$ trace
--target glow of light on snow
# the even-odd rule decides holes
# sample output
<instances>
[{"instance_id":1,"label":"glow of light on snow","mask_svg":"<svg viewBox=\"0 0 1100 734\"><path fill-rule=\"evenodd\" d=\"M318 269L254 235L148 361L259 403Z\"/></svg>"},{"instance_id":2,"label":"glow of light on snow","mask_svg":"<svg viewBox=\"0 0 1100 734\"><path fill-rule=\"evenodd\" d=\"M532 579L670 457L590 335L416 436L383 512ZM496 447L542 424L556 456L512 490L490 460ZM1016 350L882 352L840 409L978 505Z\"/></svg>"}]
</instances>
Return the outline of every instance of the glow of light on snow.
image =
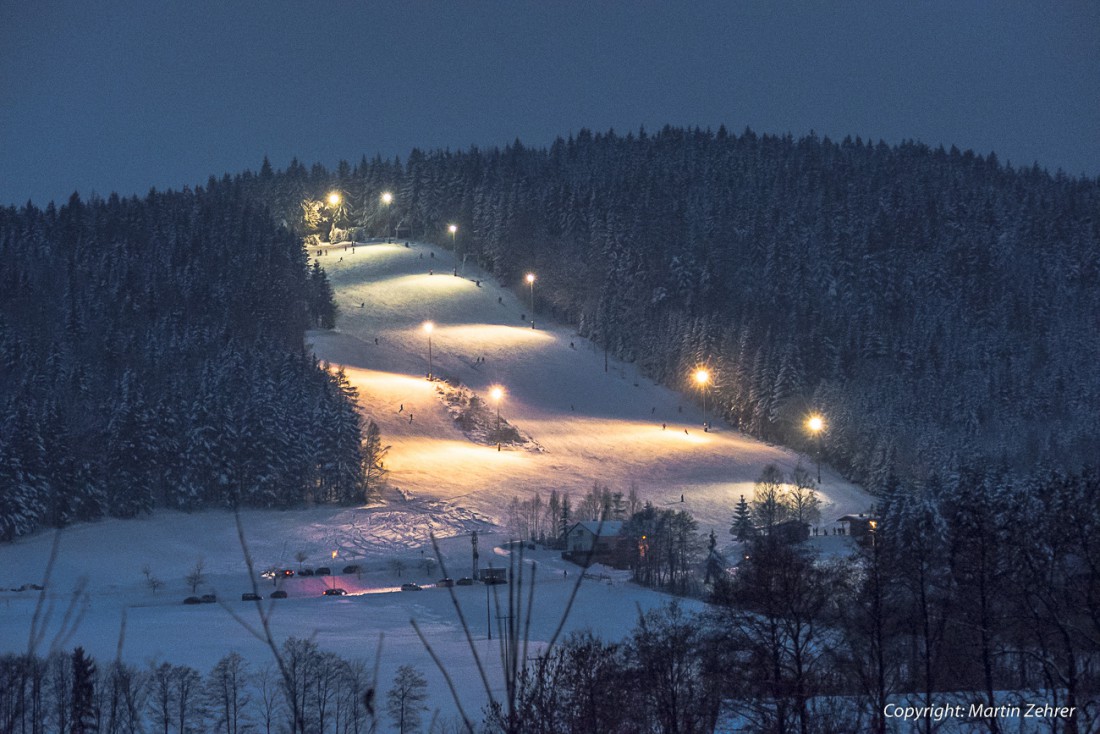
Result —
<instances>
[{"instance_id":1,"label":"glow of light on snow","mask_svg":"<svg viewBox=\"0 0 1100 734\"><path fill-rule=\"evenodd\" d=\"M501 349L543 347L555 343L554 336L544 331L527 327L484 324L438 324L436 331L437 343L443 344L445 339L457 344L469 345L468 348L474 349L479 344L497 350Z\"/></svg>"},{"instance_id":2,"label":"glow of light on snow","mask_svg":"<svg viewBox=\"0 0 1100 734\"><path fill-rule=\"evenodd\" d=\"M408 466L411 470L453 472L463 488L467 483L460 478L471 474L497 470L529 460L527 452L516 450L497 452L495 442L490 446L458 441L443 441L427 438L419 439L413 438L402 441L401 456L392 460L392 466L395 471ZM497 481L507 483L508 479L500 476Z\"/></svg>"},{"instance_id":3,"label":"glow of light on snow","mask_svg":"<svg viewBox=\"0 0 1100 734\"><path fill-rule=\"evenodd\" d=\"M364 386L373 391L397 394L414 394L429 395L434 393L434 385L421 377L412 376L405 374L388 373L352 367L345 367L345 374L352 383L360 387Z\"/></svg>"}]
</instances>

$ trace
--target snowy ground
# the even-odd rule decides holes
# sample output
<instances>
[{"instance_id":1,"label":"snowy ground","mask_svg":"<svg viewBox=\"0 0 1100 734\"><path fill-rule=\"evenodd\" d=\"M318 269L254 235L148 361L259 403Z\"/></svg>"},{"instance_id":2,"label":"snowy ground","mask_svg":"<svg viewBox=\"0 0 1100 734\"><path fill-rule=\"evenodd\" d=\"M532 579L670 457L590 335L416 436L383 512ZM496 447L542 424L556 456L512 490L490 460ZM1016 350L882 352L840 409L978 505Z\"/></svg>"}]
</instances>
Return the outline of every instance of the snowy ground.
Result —
<instances>
[{"instance_id":1,"label":"snowy ground","mask_svg":"<svg viewBox=\"0 0 1100 734\"><path fill-rule=\"evenodd\" d=\"M690 512L725 543L733 507L740 493L751 497L753 482L767 462L790 471L801 459L795 452L760 443L724 427L704 434L700 407L690 398L642 379L633 367L613 361L605 374L602 354L565 327L519 320L531 308L467 264L464 277L453 277L449 253L424 245L373 245L327 246L321 259L334 286L341 313L338 330L308 335L318 357L343 366L361 394L364 412L378 422L391 449L385 461L392 487L378 505L365 508L315 508L290 512L248 511L241 516L257 568L298 568L296 553L307 554L306 566L361 564L361 573L330 578L296 578L280 582L291 598L273 602L275 635L308 637L347 658L371 659L383 636L381 676L384 689L400 664L414 664L430 678L433 704L448 718L453 711L442 680L408 622L415 618L455 676L467 710L477 718L485 697L447 591L400 592L403 581L434 583L443 573L421 569L430 530L438 536L451 577L470 574L470 531L482 532L481 564L507 565L502 534L490 534L510 498L568 490L576 501L597 480L625 493L633 483L644 500ZM101 660L115 657L125 617L121 654L129 662L170 661L207 670L229 650L239 650L260 667L271 657L230 612L255 622L256 607L239 599L250 588L232 514L220 512L185 514L159 511L154 517L83 525L65 530L47 597L53 610L46 620L42 654L65 625L64 612L73 588L87 579L77 631L57 643L66 650L80 643ZM0 548L0 653L26 651L37 592L11 590L42 579L53 535L43 533ZM456 427L434 383L428 381L426 319L436 323L432 339L434 374L456 378L485 399L492 384L506 388L501 414L533 443L498 452L494 445L473 442ZM613 578L584 583L566 629L590 628L606 638L621 638L633 624L638 611L666 603L668 597ZM534 551L541 568L530 637L535 646L550 639L578 571L549 551ZM495 687L502 687L497 648L486 639L486 587L455 588ZM825 468L821 492L825 527L842 514L867 510L869 497ZM208 576L199 593L216 592L221 604L184 606L185 575L201 556ZM843 552L846 539L830 536L811 540L827 552ZM321 598L322 589L333 582L349 591L347 598ZM145 585L143 568L166 584L155 594ZM406 570L398 576L392 560L403 560Z\"/></svg>"},{"instance_id":2,"label":"snowy ground","mask_svg":"<svg viewBox=\"0 0 1100 734\"><path fill-rule=\"evenodd\" d=\"M255 602L241 602L241 593L250 589L232 514L212 512L189 515L165 512L150 518L85 525L64 531L47 600L53 611L45 621L46 636L37 651L44 655L56 640L72 591L83 576L87 581L87 598L79 605L84 615L74 635L56 642L66 651L79 643L100 660L113 660L121 645L122 658L137 665L165 661L192 666L205 673L228 651L240 651L257 669L271 663L271 655L232 615L257 625ZM428 678L432 707L448 720L456 714L443 679L409 622L415 619L454 679L466 711L479 720L486 697L448 591L433 585L442 575L441 569L423 570L423 559L434 555L430 547L384 547L362 540L359 531L377 518L371 510L318 509L299 512L250 511L243 514L248 544L258 568L273 566L297 569L296 552L308 553L307 567L331 566L339 575L279 580L289 599L262 601L274 610L273 627L276 638L306 637L346 658L373 661L381 638L380 678L386 691L399 665L412 664ZM25 651L38 593L9 589L41 581L53 536L46 533L0 549L0 653ZM626 582L623 574L611 572L607 578L583 581L566 630L588 628L607 638L621 638L639 612L665 603L669 598ZM553 551L526 551L526 559L538 563L529 652L532 656L553 634L579 571ZM496 696L503 692L495 599L487 594L501 592L500 605L507 605L507 587L474 585L454 588ZM456 578L471 574L471 541L464 534L440 542L447 573ZM207 578L198 593L216 593L220 603L188 606L179 603L192 593L182 578L200 555L206 560ZM510 551L500 547L502 535L481 535L481 566L508 567ZM166 585L154 593L146 586L141 567L147 565ZM322 597L323 590L334 584L348 591L347 597ZM494 640L487 640L487 601L491 602ZM423 591L401 592L399 586L407 581L424 585ZM358 574L339 574L350 562L362 566ZM259 590L266 598L275 582L264 579ZM392 561L401 560L405 568L398 576ZM698 610L699 603L687 601L685 607Z\"/></svg>"}]
</instances>

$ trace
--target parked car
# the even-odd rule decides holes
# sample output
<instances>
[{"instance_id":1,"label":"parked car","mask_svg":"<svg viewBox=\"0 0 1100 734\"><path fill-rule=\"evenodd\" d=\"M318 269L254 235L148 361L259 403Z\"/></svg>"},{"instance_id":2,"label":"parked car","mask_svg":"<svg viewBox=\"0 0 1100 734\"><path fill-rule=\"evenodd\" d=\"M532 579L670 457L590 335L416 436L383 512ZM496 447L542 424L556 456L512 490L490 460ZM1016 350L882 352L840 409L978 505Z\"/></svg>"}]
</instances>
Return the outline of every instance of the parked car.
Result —
<instances>
[{"instance_id":1,"label":"parked car","mask_svg":"<svg viewBox=\"0 0 1100 734\"><path fill-rule=\"evenodd\" d=\"M183 604L188 605L196 605L201 603L201 599L196 596L191 596L184 599Z\"/></svg>"},{"instance_id":2,"label":"parked car","mask_svg":"<svg viewBox=\"0 0 1100 734\"><path fill-rule=\"evenodd\" d=\"M324 576L331 575L331 569L328 567L318 567L314 572L314 576Z\"/></svg>"},{"instance_id":3,"label":"parked car","mask_svg":"<svg viewBox=\"0 0 1100 734\"><path fill-rule=\"evenodd\" d=\"M276 590L271 593L269 598L274 599L284 599L288 597L287 591L283 590Z\"/></svg>"},{"instance_id":4,"label":"parked car","mask_svg":"<svg viewBox=\"0 0 1100 734\"><path fill-rule=\"evenodd\" d=\"M314 571L310 568L303 568L298 572L298 576L303 577L314 576Z\"/></svg>"},{"instance_id":5,"label":"parked car","mask_svg":"<svg viewBox=\"0 0 1100 734\"><path fill-rule=\"evenodd\" d=\"M326 596L342 596L347 594L346 590L342 588L330 588L324 590L323 595Z\"/></svg>"},{"instance_id":6,"label":"parked car","mask_svg":"<svg viewBox=\"0 0 1100 734\"><path fill-rule=\"evenodd\" d=\"M401 585L401 591L419 591L423 588L417 584L413 583L406 583Z\"/></svg>"},{"instance_id":7,"label":"parked car","mask_svg":"<svg viewBox=\"0 0 1100 734\"><path fill-rule=\"evenodd\" d=\"M461 577L456 583L457 586L469 586L474 584L474 580L469 577Z\"/></svg>"},{"instance_id":8,"label":"parked car","mask_svg":"<svg viewBox=\"0 0 1100 734\"><path fill-rule=\"evenodd\" d=\"M357 574L360 570L360 566L356 564L352 564L344 567L343 574Z\"/></svg>"},{"instance_id":9,"label":"parked car","mask_svg":"<svg viewBox=\"0 0 1100 734\"><path fill-rule=\"evenodd\" d=\"M217 599L215 594L205 594L200 597L201 603L216 603Z\"/></svg>"},{"instance_id":10,"label":"parked car","mask_svg":"<svg viewBox=\"0 0 1100 734\"><path fill-rule=\"evenodd\" d=\"M441 579L436 583L437 587L448 588L455 586L454 580L448 577Z\"/></svg>"},{"instance_id":11,"label":"parked car","mask_svg":"<svg viewBox=\"0 0 1100 734\"><path fill-rule=\"evenodd\" d=\"M244 592L241 597L242 601L257 601L262 600L263 596L252 592Z\"/></svg>"},{"instance_id":12,"label":"parked car","mask_svg":"<svg viewBox=\"0 0 1100 734\"><path fill-rule=\"evenodd\" d=\"M282 569L277 572L277 575L281 576L285 578L293 577L295 575L295 571L291 569Z\"/></svg>"}]
</instances>

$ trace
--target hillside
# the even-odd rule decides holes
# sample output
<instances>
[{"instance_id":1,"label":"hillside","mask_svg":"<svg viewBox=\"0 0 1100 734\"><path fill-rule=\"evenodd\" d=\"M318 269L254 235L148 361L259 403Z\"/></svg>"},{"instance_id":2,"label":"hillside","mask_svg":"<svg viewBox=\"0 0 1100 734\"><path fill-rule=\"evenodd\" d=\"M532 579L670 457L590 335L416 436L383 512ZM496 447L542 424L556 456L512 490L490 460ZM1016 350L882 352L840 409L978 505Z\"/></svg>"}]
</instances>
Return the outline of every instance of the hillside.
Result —
<instances>
[{"instance_id":1,"label":"hillside","mask_svg":"<svg viewBox=\"0 0 1100 734\"><path fill-rule=\"evenodd\" d=\"M640 376L635 366L611 359L605 373L603 352L564 325L522 322L530 307L468 262L461 277L454 277L452 254L431 245L374 244L352 248L337 244L310 251L328 271L341 313L335 332L309 332L316 356L343 367L368 417L378 423L391 450L385 461L389 482L410 495L452 501L499 521L510 498L526 499L539 491L544 501L552 489L570 492L575 502L597 481L625 494L633 484L641 499L688 510L703 524L726 538L733 506L741 494L749 495L764 465L774 463L787 473L800 462L811 467L812 458L759 442L721 424L706 434L702 429L701 396L680 394ZM457 380L491 403L490 386L501 385L507 392L501 403L501 416L536 441L542 450L495 450L495 445L477 445L465 436L450 417L434 383L423 379L428 370L427 337L421 325L432 320L433 367L437 377ZM825 467L821 492L826 525L843 513L869 509L870 497Z\"/></svg>"},{"instance_id":2,"label":"hillside","mask_svg":"<svg viewBox=\"0 0 1100 734\"><path fill-rule=\"evenodd\" d=\"M1096 458L1091 417L1100 407L1100 355L1094 333L1100 281L1100 188L1095 180L1003 165L996 157L910 142L893 146L878 142L664 127L659 132L578 132L547 147L414 151L403 161L362 160L331 171L294 162L283 172L265 168L235 179L289 224L328 239L332 230L353 229L377 236L399 227L450 249L449 224L457 225L456 250L520 293L527 270L538 272L539 315L552 314L663 385L690 391L689 373L700 363L712 368L714 414L752 436L806 450L805 415L817 410L829 419L822 449L831 465L880 496L897 485L947 476L968 465L1003 466L1025 475L1047 467L1073 472ZM339 207L324 203L333 190L342 196Z\"/></svg>"}]
</instances>

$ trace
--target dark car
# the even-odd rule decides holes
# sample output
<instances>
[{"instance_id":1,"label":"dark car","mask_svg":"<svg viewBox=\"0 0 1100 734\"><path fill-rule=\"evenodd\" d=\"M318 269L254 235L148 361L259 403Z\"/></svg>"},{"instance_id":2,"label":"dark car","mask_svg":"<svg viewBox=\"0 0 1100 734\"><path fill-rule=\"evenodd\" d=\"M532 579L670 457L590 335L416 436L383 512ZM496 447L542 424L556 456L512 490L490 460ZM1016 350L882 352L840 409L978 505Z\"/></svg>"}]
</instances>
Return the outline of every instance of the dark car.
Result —
<instances>
[{"instance_id":1,"label":"dark car","mask_svg":"<svg viewBox=\"0 0 1100 734\"><path fill-rule=\"evenodd\" d=\"M217 599L215 594L206 594L202 595L200 599L201 603L216 603Z\"/></svg>"},{"instance_id":2,"label":"dark car","mask_svg":"<svg viewBox=\"0 0 1100 734\"><path fill-rule=\"evenodd\" d=\"M342 596L347 594L346 590L342 588L330 588L324 590L323 595L326 596Z\"/></svg>"},{"instance_id":3,"label":"dark car","mask_svg":"<svg viewBox=\"0 0 1100 734\"><path fill-rule=\"evenodd\" d=\"M241 597L242 601L257 601L262 600L263 596L252 592L247 592L243 593Z\"/></svg>"},{"instance_id":4,"label":"dark car","mask_svg":"<svg viewBox=\"0 0 1100 734\"><path fill-rule=\"evenodd\" d=\"M324 576L331 575L331 569L328 567L320 567L315 570L314 575L317 576Z\"/></svg>"},{"instance_id":5,"label":"dark car","mask_svg":"<svg viewBox=\"0 0 1100 734\"><path fill-rule=\"evenodd\" d=\"M360 570L360 566L355 564L354 564L343 567L343 574L357 574Z\"/></svg>"},{"instance_id":6,"label":"dark car","mask_svg":"<svg viewBox=\"0 0 1100 734\"><path fill-rule=\"evenodd\" d=\"M419 591L423 589L418 584L412 583L406 583L401 585L401 591Z\"/></svg>"},{"instance_id":7,"label":"dark car","mask_svg":"<svg viewBox=\"0 0 1100 734\"><path fill-rule=\"evenodd\" d=\"M281 576L285 578L293 577L295 575L295 571L291 569L282 569L277 572L277 575Z\"/></svg>"},{"instance_id":8,"label":"dark car","mask_svg":"<svg viewBox=\"0 0 1100 734\"><path fill-rule=\"evenodd\" d=\"M269 599L284 599L288 597L287 591L283 590L276 590L271 593Z\"/></svg>"},{"instance_id":9,"label":"dark car","mask_svg":"<svg viewBox=\"0 0 1100 734\"><path fill-rule=\"evenodd\" d=\"M474 584L474 580L469 577L461 577L456 583L457 586L469 586Z\"/></svg>"},{"instance_id":10,"label":"dark car","mask_svg":"<svg viewBox=\"0 0 1100 734\"><path fill-rule=\"evenodd\" d=\"M455 584L454 580L450 578L443 578L436 583L437 587L448 588L453 587Z\"/></svg>"},{"instance_id":11,"label":"dark car","mask_svg":"<svg viewBox=\"0 0 1100 734\"><path fill-rule=\"evenodd\" d=\"M303 577L314 576L314 571L310 568L303 568L298 572L298 576Z\"/></svg>"},{"instance_id":12,"label":"dark car","mask_svg":"<svg viewBox=\"0 0 1100 734\"><path fill-rule=\"evenodd\" d=\"M188 605L196 605L201 603L201 599L196 596L191 596L186 598L183 602L183 604Z\"/></svg>"}]
</instances>

